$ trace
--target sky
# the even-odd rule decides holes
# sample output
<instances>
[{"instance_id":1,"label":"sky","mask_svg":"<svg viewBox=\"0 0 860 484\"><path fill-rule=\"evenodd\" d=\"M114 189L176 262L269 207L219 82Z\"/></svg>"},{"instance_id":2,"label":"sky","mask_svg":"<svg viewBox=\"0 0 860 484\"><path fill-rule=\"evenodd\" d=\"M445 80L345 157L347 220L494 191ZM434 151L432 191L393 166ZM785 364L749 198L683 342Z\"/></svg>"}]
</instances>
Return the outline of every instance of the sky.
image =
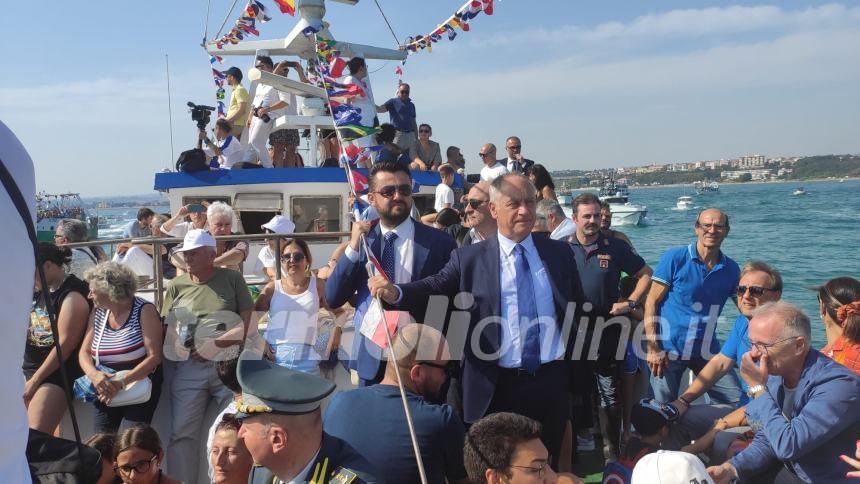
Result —
<instances>
[{"instance_id":1,"label":"sky","mask_svg":"<svg viewBox=\"0 0 860 484\"><path fill-rule=\"evenodd\" d=\"M433 126L433 138L443 146L458 145L466 157L468 171L479 171L479 147L488 141L503 146L506 136L517 135L522 139L523 154L552 170L585 169L730 158L750 154L778 156L860 152L860 4L786 0L768 3L742 1L496 0L494 16L480 16L451 43L446 39L407 60L405 74L420 120ZM207 56L200 47L205 24L212 39L233 0L211 0L210 17L206 23L207 0L128 2L89 1L40 3L38 15L4 15L0 21L5 35L0 50L6 69L0 80L0 119L17 134L35 161L38 190L75 191L89 197L151 193L155 173L172 165L178 154L196 143L196 130L185 107L186 101L214 105L214 90ZM336 39L392 48L397 44L372 0L362 0L355 6L327 2L327 20ZM427 34L458 9L463 0L378 0L401 42L408 35ZM374 94L378 104L392 96L396 87L395 62L373 61L369 64ZM274 20L260 26L261 38L284 37L296 20L277 12L272 0L262 0L273 11ZM250 58L226 57L222 69L234 64L246 71L252 64ZM0 0L4 12L13 8L10 0ZM166 58L169 62L170 97L168 102Z\"/></svg>"}]
</instances>

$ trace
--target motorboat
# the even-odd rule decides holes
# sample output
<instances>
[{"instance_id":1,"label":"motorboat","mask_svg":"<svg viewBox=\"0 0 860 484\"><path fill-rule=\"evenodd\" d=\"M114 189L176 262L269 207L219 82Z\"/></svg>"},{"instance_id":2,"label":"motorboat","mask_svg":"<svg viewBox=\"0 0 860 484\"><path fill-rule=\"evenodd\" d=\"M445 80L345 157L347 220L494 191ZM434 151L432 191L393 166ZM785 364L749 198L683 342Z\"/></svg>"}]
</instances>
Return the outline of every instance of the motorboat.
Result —
<instances>
[{"instance_id":1,"label":"motorboat","mask_svg":"<svg viewBox=\"0 0 860 484\"><path fill-rule=\"evenodd\" d=\"M684 196L678 197L676 205L676 210L689 210L694 208L694 201L692 196Z\"/></svg>"},{"instance_id":2,"label":"motorboat","mask_svg":"<svg viewBox=\"0 0 860 484\"><path fill-rule=\"evenodd\" d=\"M629 191L627 185L622 183L618 183L613 180L607 180L604 185L600 190L598 195L601 202L608 202L612 216L613 225L642 225L647 214L647 206L636 204L629 202Z\"/></svg>"},{"instance_id":3,"label":"motorboat","mask_svg":"<svg viewBox=\"0 0 860 484\"><path fill-rule=\"evenodd\" d=\"M696 181L693 185L696 193L700 195L706 193L719 192L720 187L718 182L714 181L709 182L705 181Z\"/></svg>"},{"instance_id":4,"label":"motorboat","mask_svg":"<svg viewBox=\"0 0 860 484\"><path fill-rule=\"evenodd\" d=\"M793 191L792 195L797 196L803 196L808 194L808 192L802 187L798 187Z\"/></svg>"}]
</instances>

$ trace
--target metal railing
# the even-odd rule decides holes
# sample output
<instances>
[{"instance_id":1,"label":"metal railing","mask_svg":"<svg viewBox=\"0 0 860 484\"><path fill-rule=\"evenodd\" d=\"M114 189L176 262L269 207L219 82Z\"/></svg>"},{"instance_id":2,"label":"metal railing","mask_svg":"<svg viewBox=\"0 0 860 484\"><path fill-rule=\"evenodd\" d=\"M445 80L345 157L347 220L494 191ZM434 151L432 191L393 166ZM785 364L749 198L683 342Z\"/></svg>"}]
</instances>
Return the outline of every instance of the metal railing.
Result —
<instances>
[{"instance_id":1,"label":"metal railing","mask_svg":"<svg viewBox=\"0 0 860 484\"><path fill-rule=\"evenodd\" d=\"M126 243L137 245L153 245L153 258L155 289L139 289L139 292L155 292L155 304L158 309L162 306L164 293L163 262L161 254L162 247L167 244L179 244L183 242L183 238L167 237L143 237L137 238L100 239L89 241L65 244L61 247L76 248L110 245L112 258L115 245ZM322 237L337 237L339 244L343 237L349 237L351 232L305 232L303 233L281 234L240 234L221 236L214 236L215 241L264 241L268 239L275 239L275 254L281 254L282 239L318 239ZM281 265L279 261L279 256L276 256L275 270L277 279L281 278Z\"/></svg>"}]
</instances>

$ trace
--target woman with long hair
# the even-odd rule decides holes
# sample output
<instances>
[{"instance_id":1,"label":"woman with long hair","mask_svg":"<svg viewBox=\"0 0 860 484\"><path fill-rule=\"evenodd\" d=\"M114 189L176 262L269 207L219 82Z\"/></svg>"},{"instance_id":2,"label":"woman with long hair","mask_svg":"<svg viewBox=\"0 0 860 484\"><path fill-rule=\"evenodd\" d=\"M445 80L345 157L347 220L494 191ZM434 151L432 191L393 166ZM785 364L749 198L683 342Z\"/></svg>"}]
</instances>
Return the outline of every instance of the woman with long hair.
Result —
<instances>
[{"instance_id":1,"label":"woman with long hair","mask_svg":"<svg viewBox=\"0 0 860 484\"><path fill-rule=\"evenodd\" d=\"M81 346L92 305L87 299L88 286L73 274L66 274L66 268L72 260L71 254L51 243L40 242L38 247L39 257L48 287L43 287L38 270L35 277L35 290L22 367L26 381L23 398L28 411L28 427L51 434L60 422L67 408L60 365L65 368L68 387L72 388L74 382L82 373L76 356ZM62 359L58 358L48 312L45 306L42 292L47 290L52 307L57 311L57 333L62 353Z\"/></svg>"},{"instance_id":2,"label":"woman with long hair","mask_svg":"<svg viewBox=\"0 0 860 484\"><path fill-rule=\"evenodd\" d=\"M161 393L161 374L155 372L162 360L162 325L158 312L153 304L135 295L136 287L136 275L125 266L112 262L106 262L87 270L85 276L90 288L90 296L96 308L90 320L79 355L80 366L92 383L99 395L99 400L94 403L96 410L94 420L97 432L116 432L123 421L149 424L152 418ZM148 378L151 379L152 390L150 398L147 402L130 405L111 407L109 403L119 391L134 383ZM112 379L113 373L125 370L130 372L120 379Z\"/></svg>"},{"instance_id":3,"label":"woman with long hair","mask_svg":"<svg viewBox=\"0 0 860 484\"><path fill-rule=\"evenodd\" d=\"M829 281L819 288L818 295L821 319L824 323L827 341L827 345L820 352L852 370L860 376L860 281L849 277L838 277Z\"/></svg>"},{"instance_id":4,"label":"woman with long hair","mask_svg":"<svg viewBox=\"0 0 860 484\"><path fill-rule=\"evenodd\" d=\"M540 164L535 164L528 170L528 176L537 189L537 196L538 200L549 199L547 200L558 200L554 190L555 186L551 176L546 168Z\"/></svg>"},{"instance_id":5,"label":"woman with long hair","mask_svg":"<svg viewBox=\"0 0 860 484\"><path fill-rule=\"evenodd\" d=\"M280 258L282 278L266 285L256 303L255 312L268 312L269 319L265 333L265 338L273 350L275 363L291 369L318 375L320 374L319 362L323 359L327 359L329 354L321 355L314 347L317 339L320 319L319 312L322 307L337 315L342 311L330 309L325 301L325 283L311 271L312 258L307 243L300 239L284 239ZM340 334L340 328L336 327L331 335L328 347L336 349Z\"/></svg>"},{"instance_id":6,"label":"woman with long hair","mask_svg":"<svg viewBox=\"0 0 860 484\"><path fill-rule=\"evenodd\" d=\"M431 140L432 133L432 129L429 124L423 123L418 127L418 138L409 147L409 155L411 158L410 169L427 171L430 170L436 170L442 163L441 151L439 143Z\"/></svg>"},{"instance_id":7,"label":"woman with long hair","mask_svg":"<svg viewBox=\"0 0 860 484\"><path fill-rule=\"evenodd\" d=\"M182 484L180 481L163 473L161 465L164 459L164 453L159 436L153 428L145 424L136 424L120 434L117 440L115 455L115 471L124 484Z\"/></svg>"},{"instance_id":8,"label":"woman with long hair","mask_svg":"<svg viewBox=\"0 0 860 484\"><path fill-rule=\"evenodd\" d=\"M242 423L231 415L225 415L217 425L213 439L211 451L209 456L211 468L213 469L213 484L247 484L249 474L253 464L253 459L245 445L243 439L239 438L238 433Z\"/></svg>"}]
</instances>

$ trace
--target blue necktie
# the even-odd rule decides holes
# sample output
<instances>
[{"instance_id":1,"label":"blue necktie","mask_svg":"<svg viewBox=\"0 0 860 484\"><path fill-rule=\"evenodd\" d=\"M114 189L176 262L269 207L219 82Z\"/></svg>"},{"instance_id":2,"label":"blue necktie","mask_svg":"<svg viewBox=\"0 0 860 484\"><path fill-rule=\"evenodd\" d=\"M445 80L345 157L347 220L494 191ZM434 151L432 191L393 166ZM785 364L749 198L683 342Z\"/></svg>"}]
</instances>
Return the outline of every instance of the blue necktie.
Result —
<instances>
[{"instance_id":1,"label":"blue necktie","mask_svg":"<svg viewBox=\"0 0 860 484\"><path fill-rule=\"evenodd\" d=\"M514 247L515 261L517 300L521 336L525 328L525 337L522 342L521 367L534 375L541 363L540 354L540 328L538 322L538 313L536 305L534 288L529 264L523 246L518 244Z\"/></svg>"},{"instance_id":2,"label":"blue necktie","mask_svg":"<svg viewBox=\"0 0 860 484\"><path fill-rule=\"evenodd\" d=\"M396 252L394 244L398 236L395 232L392 231L385 234L384 239L384 245L381 263L383 270L388 278L393 284L395 281L395 266Z\"/></svg>"}]
</instances>

